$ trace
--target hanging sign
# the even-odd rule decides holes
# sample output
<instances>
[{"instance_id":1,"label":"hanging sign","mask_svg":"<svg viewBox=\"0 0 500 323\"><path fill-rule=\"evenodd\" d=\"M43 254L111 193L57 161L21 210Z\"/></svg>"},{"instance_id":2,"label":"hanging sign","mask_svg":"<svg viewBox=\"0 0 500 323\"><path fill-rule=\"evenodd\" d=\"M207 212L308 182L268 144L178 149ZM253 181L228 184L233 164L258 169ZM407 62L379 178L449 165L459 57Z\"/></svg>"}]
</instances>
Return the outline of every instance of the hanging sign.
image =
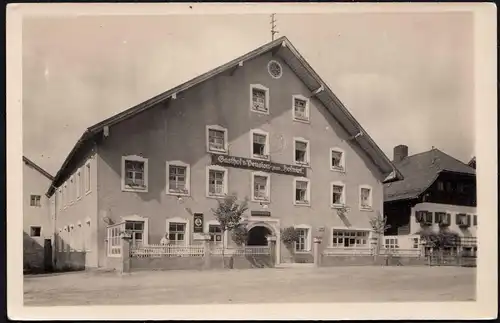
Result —
<instances>
[{"instance_id":1,"label":"hanging sign","mask_svg":"<svg viewBox=\"0 0 500 323\"><path fill-rule=\"evenodd\" d=\"M203 214L201 213L195 213L194 216L194 233L203 233Z\"/></svg>"}]
</instances>

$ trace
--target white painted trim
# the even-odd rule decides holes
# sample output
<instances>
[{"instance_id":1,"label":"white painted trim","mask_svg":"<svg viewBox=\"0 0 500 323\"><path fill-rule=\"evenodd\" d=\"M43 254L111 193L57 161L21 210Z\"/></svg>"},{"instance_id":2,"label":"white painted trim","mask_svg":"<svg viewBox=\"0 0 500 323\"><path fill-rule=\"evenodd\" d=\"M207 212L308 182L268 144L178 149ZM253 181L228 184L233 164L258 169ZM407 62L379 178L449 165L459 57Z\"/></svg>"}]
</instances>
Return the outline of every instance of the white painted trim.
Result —
<instances>
[{"instance_id":1,"label":"white painted trim","mask_svg":"<svg viewBox=\"0 0 500 323\"><path fill-rule=\"evenodd\" d=\"M311 206L311 186L310 179L305 177L295 177L293 180L293 192L292 190L293 196L293 202L295 206ZM307 200L308 203L301 203L296 201L296 185L297 181L303 181L308 183L307 186L306 196Z\"/></svg>"},{"instance_id":2,"label":"white painted trim","mask_svg":"<svg viewBox=\"0 0 500 323\"><path fill-rule=\"evenodd\" d=\"M221 198L228 194L228 169L221 166L215 165L211 165L206 167L206 176L205 180L206 188L206 197L211 198L217 198L215 199ZM224 189L223 195L210 195L209 192L209 174L210 170L223 171L224 173L224 177L223 181Z\"/></svg>"},{"instance_id":3,"label":"white painted trim","mask_svg":"<svg viewBox=\"0 0 500 323\"><path fill-rule=\"evenodd\" d=\"M81 190L82 188L81 184L82 180L81 172L81 168L78 168L76 172L76 179L75 183L76 187L76 199L77 201L81 199L83 195Z\"/></svg>"},{"instance_id":4,"label":"white painted trim","mask_svg":"<svg viewBox=\"0 0 500 323\"><path fill-rule=\"evenodd\" d=\"M253 171L255 172L251 172L251 200L254 202L270 203L271 201L271 191L270 187L271 183L271 174L260 171ZM267 181L266 182L266 191L267 199L264 200L256 199L254 195L254 183L255 176L259 176L266 177Z\"/></svg>"},{"instance_id":5,"label":"white painted trim","mask_svg":"<svg viewBox=\"0 0 500 323\"><path fill-rule=\"evenodd\" d=\"M310 141L302 137L293 137L293 164L296 165L306 167L310 167L311 162L310 159ZM306 162L304 163L300 163L296 161L296 142L298 141L304 143L306 143Z\"/></svg>"},{"instance_id":6,"label":"white painted trim","mask_svg":"<svg viewBox=\"0 0 500 323\"><path fill-rule=\"evenodd\" d=\"M184 236L185 234L184 245L186 245L186 246L191 244L190 239L190 233L191 229L190 226L190 222L188 219L179 217L176 217L172 218L167 218L166 221L166 230L165 232L168 237L169 231L169 224L172 223L184 223L185 225L185 231Z\"/></svg>"},{"instance_id":7,"label":"white painted trim","mask_svg":"<svg viewBox=\"0 0 500 323\"><path fill-rule=\"evenodd\" d=\"M270 149L270 137L269 132L259 129L251 129L250 132L250 157L252 158L264 160L269 160L270 158L269 147ZM266 137L265 146L264 152L265 156L255 155L253 151L253 145L254 141L253 140L253 135L255 134L262 135Z\"/></svg>"},{"instance_id":8,"label":"white painted trim","mask_svg":"<svg viewBox=\"0 0 500 323\"><path fill-rule=\"evenodd\" d=\"M329 167L331 171L339 172L344 173L346 172L345 153L346 152L342 149L338 147L332 147L331 149L330 147L329 158L330 156L329 163ZM332 164L332 158L333 156L332 151L339 152L342 154L341 161L341 169L338 168L334 168Z\"/></svg>"},{"instance_id":9,"label":"white painted trim","mask_svg":"<svg viewBox=\"0 0 500 323\"><path fill-rule=\"evenodd\" d=\"M211 225L215 225L220 226L220 225L219 221L215 220L209 220L204 222L204 233L208 234L209 232L209 226ZM226 231L223 233L224 237L224 247L227 248L228 244L228 231Z\"/></svg>"},{"instance_id":10,"label":"white painted trim","mask_svg":"<svg viewBox=\"0 0 500 323\"><path fill-rule=\"evenodd\" d=\"M373 187L365 184L366 185L359 185L358 194L358 201L359 209L363 211L373 211ZM370 190L369 199L369 207L363 207L361 204L361 190L363 189L368 189Z\"/></svg>"},{"instance_id":11,"label":"white painted trim","mask_svg":"<svg viewBox=\"0 0 500 323\"><path fill-rule=\"evenodd\" d=\"M280 264L281 260L280 253L281 255L281 242L280 219L274 218L261 218L263 217L256 218L248 216L243 219L247 221L246 225L247 231L258 225L265 224L267 228L271 228L272 232L276 235L277 240L276 241L276 264Z\"/></svg>"},{"instance_id":12,"label":"white painted trim","mask_svg":"<svg viewBox=\"0 0 500 323\"><path fill-rule=\"evenodd\" d=\"M282 77L283 73L283 66L276 60L270 60L267 65L267 69L270 76L274 79L278 79ZM270 65L273 63L275 63L279 65L281 72L279 76L273 76L270 71Z\"/></svg>"},{"instance_id":13,"label":"white painted trim","mask_svg":"<svg viewBox=\"0 0 500 323\"><path fill-rule=\"evenodd\" d=\"M296 253L308 253L311 251L312 243L312 228L310 225L304 224L300 224L298 225L294 225L294 228L297 229L307 229L306 243L305 248L307 250L302 251L298 251L294 249Z\"/></svg>"},{"instance_id":14,"label":"white painted trim","mask_svg":"<svg viewBox=\"0 0 500 323\"><path fill-rule=\"evenodd\" d=\"M149 218L140 216L135 214L132 215L124 216L121 217L121 218L123 222L131 221L144 222L143 241L144 246L149 244Z\"/></svg>"},{"instance_id":15,"label":"white painted trim","mask_svg":"<svg viewBox=\"0 0 500 323\"><path fill-rule=\"evenodd\" d=\"M205 137L206 148L207 152L211 153L228 154L228 129L218 125L207 125L206 128L206 139ZM224 132L224 150L222 150L210 149L209 142L209 130L213 130L220 131Z\"/></svg>"},{"instance_id":16,"label":"white painted trim","mask_svg":"<svg viewBox=\"0 0 500 323\"><path fill-rule=\"evenodd\" d=\"M177 160L175 161L167 161L166 164L166 182L165 191L167 195L182 196L190 196L190 165L181 161ZM184 167L186 168L185 181L186 182L185 187L187 191L187 193L170 191L169 188L169 167L172 166Z\"/></svg>"},{"instance_id":17,"label":"white painted trim","mask_svg":"<svg viewBox=\"0 0 500 323\"><path fill-rule=\"evenodd\" d=\"M305 123L310 123L310 99L302 95L292 95L292 117L293 121L295 121ZM305 109L306 119L297 118L295 114L295 100L297 99L302 100L306 102L305 107Z\"/></svg>"},{"instance_id":18,"label":"white painted trim","mask_svg":"<svg viewBox=\"0 0 500 323\"><path fill-rule=\"evenodd\" d=\"M260 84L250 84L250 111L261 114L268 115L270 114L270 108L269 104L270 100L270 93L268 88ZM267 109L267 111L261 111L253 109L253 91L251 90L255 89L253 88L258 89L265 91L266 95L265 102Z\"/></svg>"},{"instance_id":19,"label":"white painted trim","mask_svg":"<svg viewBox=\"0 0 500 323\"><path fill-rule=\"evenodd\" d=\"M343 182L339 181L335 181L330 183L330 206L333 208L340 208L345 206L346 204L346 186ZM333 186L342 186L343 190L342 189L341 204L334 204L333 201Z\"/></svg>"},{"instance_id":20,"label":"white painted trim","mask_svg":"<svg viewBox=\"0 0 500 323\"><path fill-rule=\"evenodd\" d=\"M136 155L129 155L127 156L122 156L121 175L121 183L122 191L127 192L134 192L147 193L149 188L148 185L148 158L146 158ZM128 187L125 184L125 161L137 161L144 162L144 176L143 174L145 188L143 189Z\"/></svg>"},{"instance_id":21,"label":"white painted trim","mask_svg":"<svg viewBox=\"0 0 500 323\"><path fill-rule=\"evenodd\" d=\"M33 238L42 238L43 236L43 227L40 225L30 225L29 227L30 229L29 236ZM31 229L34 227L39 227L40 229L40 236L32 236L31 233Z\"/></svg>"},{"instance_id":22,"label":"white painted trim","mask_svg":"<svg viewBox=\"0 0 500 323\"><path fill-rule=\"evenodd\" d=\"M91 161L90 159L86 161L85 166L84 176L85 186L84 184L85 195L86 195L90 194L92 190L92 185L91 187L92 181L92 166ZM87 177L87 173L88 171L88 175ZM88 184L88 188L87 190L87 186Z\"/></svg>"},{"instance_id":23,"label":"white painted trim","mask_svg":"<svg viewBox=\"0 0 500 323\"><path fill-rule=\"evenodd\" d=\"M350 227L342 227L332 226L334 227L330 227L330 236L328 244L328 248L340 248L333 245L333 231L337 230L338 231L359 232L368 232L367 239L366 248L370 248L371 244L370 242L372 238L373 229L371 228Z\"/></svg>"}]
</instances>

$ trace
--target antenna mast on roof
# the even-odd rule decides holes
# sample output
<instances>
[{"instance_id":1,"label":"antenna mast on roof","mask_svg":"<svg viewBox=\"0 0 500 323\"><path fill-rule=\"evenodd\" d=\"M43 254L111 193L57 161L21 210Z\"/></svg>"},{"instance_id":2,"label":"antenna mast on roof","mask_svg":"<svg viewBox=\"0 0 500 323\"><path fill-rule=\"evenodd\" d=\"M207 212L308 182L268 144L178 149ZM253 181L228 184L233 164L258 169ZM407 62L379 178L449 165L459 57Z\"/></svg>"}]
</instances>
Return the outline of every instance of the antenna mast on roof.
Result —
<instances>
[{"instance_id":1,"label":"antenna mast on roof","mask_svg":"<svg viewBox=\"0 0 500 323\"><path fill-rule=\"evenodd\" d=\"M272 41L274 41L274 35L280 32L275 29L276 27L275 23L276 23L275 17L275 13L274 13L270 15L271 19L271 26L272 24L271 31Z\"/></svg>"}]
</instances>

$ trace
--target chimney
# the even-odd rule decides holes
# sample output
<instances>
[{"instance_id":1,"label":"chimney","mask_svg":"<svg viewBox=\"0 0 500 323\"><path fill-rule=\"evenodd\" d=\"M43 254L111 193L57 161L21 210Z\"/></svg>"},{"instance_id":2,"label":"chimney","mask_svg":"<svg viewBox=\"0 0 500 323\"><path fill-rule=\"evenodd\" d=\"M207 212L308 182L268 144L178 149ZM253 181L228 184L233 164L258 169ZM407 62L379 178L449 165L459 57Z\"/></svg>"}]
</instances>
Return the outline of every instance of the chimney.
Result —
<instances>
[{"instance_id":1,"label":"chimney","mask_svg":"<svg viewBox=\"0 0 500 323\"><path fill-rule=\"evenodd\" d=\"M395 147L394 146L393 157L393 162L399 162L403 160L404 158L408 157L408 146L404 145L399 145Z\"/></svg>"}]
</instances>

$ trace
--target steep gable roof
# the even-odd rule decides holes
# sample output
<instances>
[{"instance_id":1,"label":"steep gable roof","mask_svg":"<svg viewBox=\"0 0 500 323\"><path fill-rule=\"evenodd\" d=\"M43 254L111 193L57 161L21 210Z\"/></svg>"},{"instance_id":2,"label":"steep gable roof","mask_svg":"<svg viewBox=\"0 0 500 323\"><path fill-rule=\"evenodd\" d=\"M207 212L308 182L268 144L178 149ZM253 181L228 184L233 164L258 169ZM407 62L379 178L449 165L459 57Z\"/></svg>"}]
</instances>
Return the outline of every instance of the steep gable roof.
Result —
<instances>
[{"instance_id":1,"label":"steep gable roof","mask_svg":"<svg viewBox=\"0 0 500 323\"><path fill-rule=\"evenodd\" d=\"M402 161L395 163L395 165L405 178L398 182L389 183L384 185L384 201L386 202L404 199L411 199L416 198L433 184L441 172L450 172L471 175L475 175L475 169L443 152L435 148L431 150L404 158Z\"/></svg>"},{"instance_id":2,"label":"steep gable roof","mask_svg":"<svg viewBox=\"0 0 500 323\"><path fill-rule=\"evenodd\" d=\"M354 118L326 84L297 51L288 39L283 36L225 64L139 104L113 116L88 128L78 141L64 162L47 193L48 196L52 195L57 187L62 183L72 170L73 165L77 160L77 154L84 145L101 135L105 128L132 117L154 106L163 101L174 98L177 94L214 77L220 74L237 68L246 62L266 53L271 52L283 59L286 63L310 90L312 94L325 106L346 132L352 136L382 173L388 175L385 181L395 181L404 178L383 152Z\"/></svg>"},{"instance_id":3,"label":"steep gable roof","mask_svg":"<svg viewBox=\"0 0 500 323\"><path fill-rule=\"evenodd\" d=\"M53 181L54 179L55 178L42 168L29 159L27 157L23 156L23 162L36 170L44 176L48 178L49 180Z\"/></svg>"}]
</instances>

